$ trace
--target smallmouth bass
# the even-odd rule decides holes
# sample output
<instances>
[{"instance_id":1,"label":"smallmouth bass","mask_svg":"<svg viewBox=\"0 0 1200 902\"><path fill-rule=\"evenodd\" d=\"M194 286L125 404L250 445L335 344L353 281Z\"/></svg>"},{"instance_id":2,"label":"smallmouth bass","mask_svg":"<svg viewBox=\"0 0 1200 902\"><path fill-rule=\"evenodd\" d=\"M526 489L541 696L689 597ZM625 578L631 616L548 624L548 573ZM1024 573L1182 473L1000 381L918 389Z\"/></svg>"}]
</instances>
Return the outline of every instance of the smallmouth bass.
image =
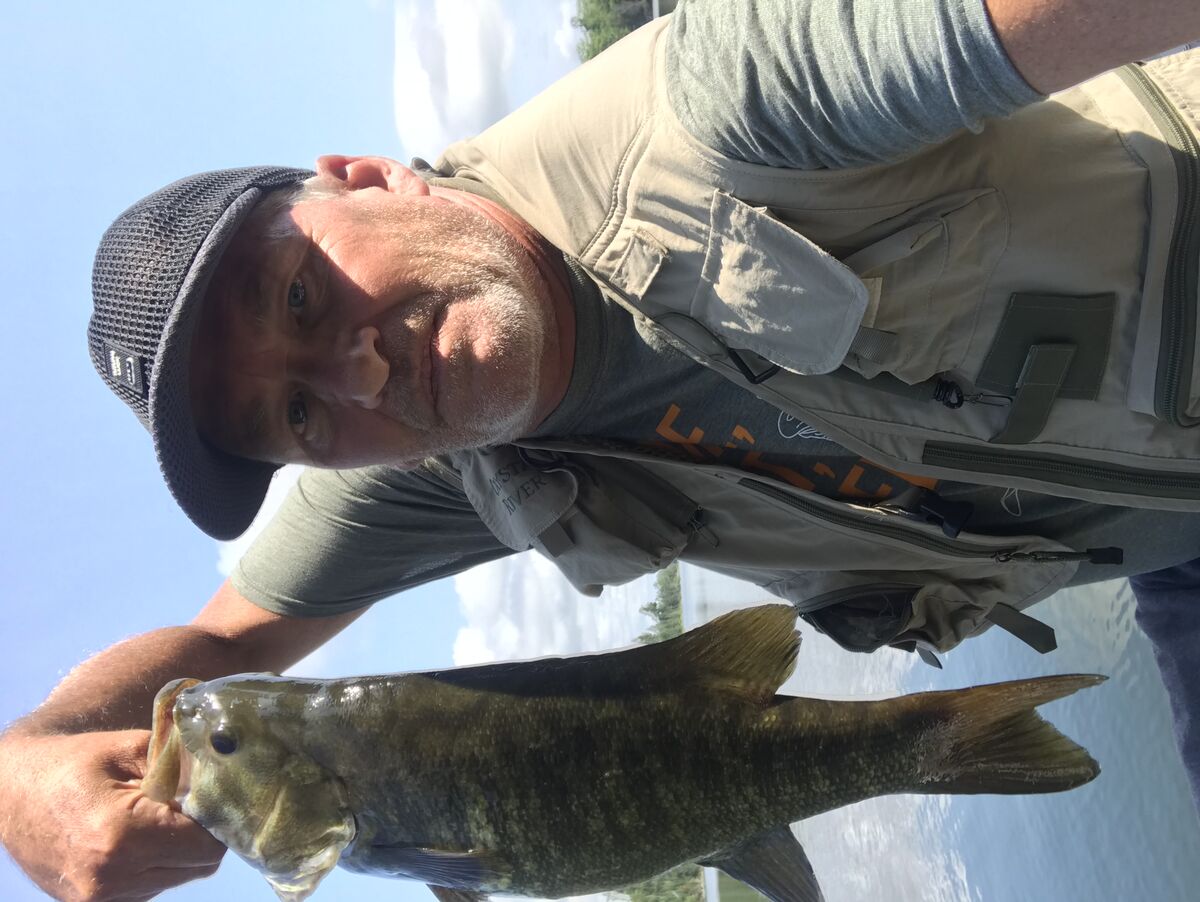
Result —
<instances>
[{"instance_id":1,"label":"smallmouth bass","mask_svg":"<svg viewBox=\"0 0 1200 902\"><path fill-rule=\"evenodd\" d=\"M876 701L842 702L775 695L794 667L800 643L791 606L771 605L733 612L669 641L615 652L415 673L319 681L245 674L208 681L176 680L157 695L145 795L171 801L264 874L284 902L305 900L333 867L427 882L444 902L474 900L493 892L554 898L619 888L692 861L720 868L776 900L811 902L822 898L810 864L787 824L842 805L888 793L1039 793L1070 789L1094 779L1100 768L1087 752L1040 717L1034 708L1103 680L1091 674L1049 677Z\"/></svg>"}]
</instances>

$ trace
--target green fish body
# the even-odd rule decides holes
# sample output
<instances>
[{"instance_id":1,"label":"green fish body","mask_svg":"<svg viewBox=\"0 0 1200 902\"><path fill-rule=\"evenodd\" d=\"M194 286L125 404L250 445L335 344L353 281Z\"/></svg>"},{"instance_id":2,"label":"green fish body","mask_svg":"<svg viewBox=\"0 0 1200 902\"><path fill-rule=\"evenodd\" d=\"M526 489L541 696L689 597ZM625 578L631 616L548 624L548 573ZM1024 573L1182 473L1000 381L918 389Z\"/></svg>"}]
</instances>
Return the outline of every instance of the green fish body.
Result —
<instances>
[{"instance_id":1,"label":"green fish body","mask_svg":"<svg viewBox=\"0 0 1200 902\"><path fill-rule=\"evenodd\" d=\"M283 900L303 900L332 866L423 881L465 899L494 892L555 898L629 886L686 861L717 865L776 899L819 900L811 868L786 825L823 811L873 796L901 792L1048 792L1080 786L1099 772L1090 755L1035 714L1034 707L1099 681L1095 676L1054 677L863 703L776 696L775 691L794 668L799 642L792 608L780 604L735 612L670 641L612 653L406 674L334 680L306 680L254 675L172 683L159 694L146 795L180 799L183 810L266 874Z\"/></svg>"}]
</instances>

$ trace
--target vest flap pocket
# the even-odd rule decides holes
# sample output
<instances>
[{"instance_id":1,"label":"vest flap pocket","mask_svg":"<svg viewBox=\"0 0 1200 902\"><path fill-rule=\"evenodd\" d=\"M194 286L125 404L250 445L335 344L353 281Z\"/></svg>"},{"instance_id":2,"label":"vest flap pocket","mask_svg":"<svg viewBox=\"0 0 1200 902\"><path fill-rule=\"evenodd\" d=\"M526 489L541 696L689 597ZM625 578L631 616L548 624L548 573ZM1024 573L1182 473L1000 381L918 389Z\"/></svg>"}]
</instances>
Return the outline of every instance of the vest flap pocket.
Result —
<instances>
[{"instance_id":1,"label":"vest flap pocket","mask_svg":"<svg viewBox=\"0 0 1200 902\"><path fill-rule=\"evenodd\" d=\"M912 615L912 602L921 587L913 585L878 583L843 590L807 600L797 605L801 616L843 648L852 651L871 652L889 644L907 627Z\"/></svg>"},{"instance_id":2,"label":"vest flap pocket","mask_svg":"<svg viewBox=\"0 0 1200 902\"><path fill-rule=\"evenodd\" d=\"M578 488L575 475L567 469L539 469L526 460L517 448L507 444L454 456L460 468L464 492L484 523L500 541L513 550L522 551L531 547L535 539L569 510L576 499Z\"/></svg>"},{"instance_id":3,"label":"vest flap pocket","mask_svg":"<svg viewBox=\"0 0 1200 902\"><path fill-rule=\"evenodd\" d=\"M890 341L856 347L847 358L846 365L870 379L887 372L909 384L918 384L940 373L956 370L966 361L977 326L978 307L992 270L1007 246L1007 212L995 188L971 188L934 198L844 239L846 249L834 248L847 266L861 278L877 280L879 298L866 325Z\"/></svg>"},{"instance_id":4,"label":"vest flap pocket","mask_svg":"<svg viewBox=\"0 0 1200 902\"><path fill-rule=\"evenodd\" d=\"M588 595L599 595L604 585L618 585L665 567L678 557L693 534L702 528L700 507L691 498L647 470L630 462L593 457L585 464L576 459L570 464L580 470L578 497L570 510L535 539L534 547L553 561L566 578L580 591Z\"/></svg>"},{"instance_id":5,"label":"vest flap pocket","mask_svg":"<svg viewBox=\"0 0 1200 902\"><path fill-rule=\"evenodd\" d=\"M746 349L801 375L829 373L840 366L856 335L868 305L868 291L862 282L844 265L762 208L754 208L719 190L713 194L710 212L710 232L701 278L691 305L691 315L707 325L733 349Z\"/></svg>"}]
</instances>

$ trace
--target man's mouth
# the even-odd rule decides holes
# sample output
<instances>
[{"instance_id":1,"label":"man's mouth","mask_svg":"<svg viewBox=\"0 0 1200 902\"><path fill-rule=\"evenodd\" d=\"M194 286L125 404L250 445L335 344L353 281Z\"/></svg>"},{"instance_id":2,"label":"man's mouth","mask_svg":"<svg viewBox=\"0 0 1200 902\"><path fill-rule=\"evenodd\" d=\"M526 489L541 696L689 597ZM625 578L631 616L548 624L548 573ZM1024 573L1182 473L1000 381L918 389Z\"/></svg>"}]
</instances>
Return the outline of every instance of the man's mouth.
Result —
<instances>
[{"instance_id":1,"label":"man's mouth","mask_svg":"<svg viewBox=\"0 0 1200 902\"><path fill-rule=\"evenodd\" d=\"M431 419L435 422L440 419L439 400L444 373L445 360L439 350L441 331L444 324L448 305L444 305L433 315L427 347L428 357L428 387Z\"/></svg>"}]
</instances>

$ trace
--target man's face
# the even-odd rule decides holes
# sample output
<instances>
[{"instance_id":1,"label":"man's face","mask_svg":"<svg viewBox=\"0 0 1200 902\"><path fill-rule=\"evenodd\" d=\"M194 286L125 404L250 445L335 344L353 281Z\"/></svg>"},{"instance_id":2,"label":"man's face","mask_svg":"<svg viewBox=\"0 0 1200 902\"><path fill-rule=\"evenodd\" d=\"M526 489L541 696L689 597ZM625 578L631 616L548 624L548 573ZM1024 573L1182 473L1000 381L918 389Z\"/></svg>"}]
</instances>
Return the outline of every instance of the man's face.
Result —
<instances>
[{"instance_id":1,"label":"man's face","mask_svg":"<svg viewBox=\"0 0 1200 902\"><path fill-rule=\"evenodd\" d=\"M557 351L557 330L550 295L526 244L474 200L430 194L421 181L402 167L333 195L299 203L286 214L292 221L272 224L282 237L267 238L260 222L243 227L223 257L204 302L192 353L192 400L198 426L208 440L236 455L272 462L347 467L374 463L413 464L428 455L509 440L527 431L549 412L546 402L562 396L543 385L543 364ZM344 164L337 172L346 183L353 182Z\"/></svg>"}]
</instances>

